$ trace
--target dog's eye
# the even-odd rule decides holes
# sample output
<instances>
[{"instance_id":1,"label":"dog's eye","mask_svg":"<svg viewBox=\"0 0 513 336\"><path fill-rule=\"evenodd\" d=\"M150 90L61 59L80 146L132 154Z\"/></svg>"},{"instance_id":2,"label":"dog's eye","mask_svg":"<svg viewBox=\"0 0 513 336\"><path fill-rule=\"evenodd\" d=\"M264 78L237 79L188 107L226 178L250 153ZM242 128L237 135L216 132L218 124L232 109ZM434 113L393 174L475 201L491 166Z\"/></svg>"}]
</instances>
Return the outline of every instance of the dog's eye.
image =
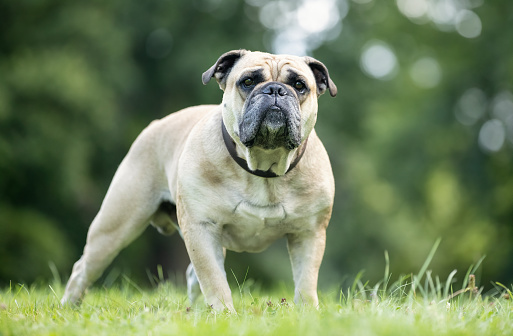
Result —
<instances>
[{"instance_id":1,"label":"dog's eye","mask_svg":"<svg viewBox=\"0 0 513 336\"><path fill-rule=\"evenodd\" d=\"M243 85L246 87L250 87L254 85L254 83L255 83L253 78L247 78L243 81Z\"/></svg>"},{"instance_id":2,"label":"dog's eye","mask_svg":"<svg viewBox=\"0 0 513 336\"><path fill-rule=\"evenodd\" d=\"M295 89L299 91L303 91L305 88L306 87L303 81L298 80L298 81L295 82L294 87Z\"/></svg>"}]
</instances>

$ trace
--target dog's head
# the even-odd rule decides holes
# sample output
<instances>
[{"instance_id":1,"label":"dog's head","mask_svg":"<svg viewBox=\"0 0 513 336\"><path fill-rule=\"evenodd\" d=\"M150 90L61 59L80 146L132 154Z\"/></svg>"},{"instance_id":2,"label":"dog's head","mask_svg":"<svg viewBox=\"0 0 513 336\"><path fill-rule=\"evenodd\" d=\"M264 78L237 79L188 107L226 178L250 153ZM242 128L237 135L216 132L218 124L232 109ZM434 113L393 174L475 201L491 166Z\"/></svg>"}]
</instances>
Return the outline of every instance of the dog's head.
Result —
<instances>
[{"instance_id":1,"label":"dog's head","mask_svg":"<svg viewBox=\"0 0 513 336\"><path fill-rule=\"evenodd\" d=\"M329 76L328 71L324 64L311 57L300 57L239 50L224 53L212 67L202 75L203 84L207 84L214 76L224 92L222 107L224 123L229 134L237 145L238 152L243 156L251 170L271 170L278 175L285 174L298 149L308 137L314 126L317 114L317 98L327 90L335 97L337 88Z\"/></svg>"}]
</instances>

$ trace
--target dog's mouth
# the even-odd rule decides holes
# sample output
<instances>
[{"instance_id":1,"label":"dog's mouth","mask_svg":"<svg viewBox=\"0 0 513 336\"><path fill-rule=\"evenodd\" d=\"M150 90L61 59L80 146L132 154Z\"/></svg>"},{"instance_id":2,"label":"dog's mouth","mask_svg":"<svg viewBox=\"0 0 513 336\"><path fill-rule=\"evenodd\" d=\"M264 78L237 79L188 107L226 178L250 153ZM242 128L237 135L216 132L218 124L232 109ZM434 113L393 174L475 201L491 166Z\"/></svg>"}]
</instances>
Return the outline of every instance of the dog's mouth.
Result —
<instances>
[{"instance_id":1,"label":"dog's mouth","mask_svg":"<svg viewBox=\"0 0 513 336\"><path fill-rule=\"evenodd\" d=\"M243 145L249 148L256 146L265 149L275 149L280 147L284 147L289 150L299 147L301 140L299 104L293 95L276 96L256 93L256 94L247 98L244 115L239 125L239 136Z\"/></svg>"}]
</instances>

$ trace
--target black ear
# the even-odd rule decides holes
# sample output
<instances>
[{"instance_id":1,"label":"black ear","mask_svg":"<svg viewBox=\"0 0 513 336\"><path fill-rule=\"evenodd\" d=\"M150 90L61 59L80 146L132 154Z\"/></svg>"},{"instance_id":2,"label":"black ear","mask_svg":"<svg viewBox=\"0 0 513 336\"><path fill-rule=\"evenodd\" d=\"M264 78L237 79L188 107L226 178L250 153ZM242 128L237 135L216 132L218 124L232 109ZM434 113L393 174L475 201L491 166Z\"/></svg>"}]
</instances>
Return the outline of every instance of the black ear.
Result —
<instances>
[{"instance_id":1,"label":"black ear","mask_svg":"<svg viewBox=\"0 0 513 336\"><path fill-rule=\"evenodd\" d=\"M248 52L245 50L234 50L223 54L219 58L215 64L202 74L202 82L206 85L210 81L212 77L215 77L222 89L224 89L226 79L230 71L234 65L243 55Z\"/></svg>"},{"instance_id":2,"label":"black ear","mask_svg":"<svg viewBox=\"0 0 513 336\"><path fill-rule=\"evenodd\" d=\"M311 69L315 77L318 91L318 95L321 95L328 89L332 97L335 97L337 93L337 87L331 79L328 70L325 65L321 62L311 57L305 57L305 61Z\"/></svg>"}]
</instances>

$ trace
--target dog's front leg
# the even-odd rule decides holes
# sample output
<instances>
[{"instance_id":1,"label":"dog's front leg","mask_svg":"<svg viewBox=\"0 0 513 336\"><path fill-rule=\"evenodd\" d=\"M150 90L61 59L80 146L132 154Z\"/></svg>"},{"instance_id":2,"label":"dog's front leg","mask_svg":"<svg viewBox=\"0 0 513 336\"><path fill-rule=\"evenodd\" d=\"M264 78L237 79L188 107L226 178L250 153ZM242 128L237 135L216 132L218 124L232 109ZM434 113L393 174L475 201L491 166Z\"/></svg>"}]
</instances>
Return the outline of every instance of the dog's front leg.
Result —
<instances>
[{"instance_id":1,"label":"dog's front leg","mask_svg":"<svg viewBox=\"0 0 513 336\"><path fill-rule=\"evenodd\" d=\"M178 215L183 234L184 241L201 289L207 304L217 310L227 309L230 311L234 311L233 303L230 289L228 284L224 267L224 257L223 248L221 244L221 229L217 224L209 222L195 221L184 211L183 206L177 204Z\"/></svg>"},{"instance_id":2,"label":"dog's front leg","mask_svg":"<svg viewBox=\"0 0 513 336\"><path fill-rule=\"evenodd\" d=\"M298 234L291 234L287 235L287 245L291 262L295 287L295 296L294 300L296 304L304 303L313 305L317 307L318 303L317 288L318 274L325 248L326 227L320 227L314 232L306 232Z\"/></svg>"},{"instance_id":3,"label":"dog's front leg","mask_svg":"<svg viewBox=\"0 0 513 336\"><path fill-rule=\"evenodd\" d=\"M209 226L214 224L206 223L199 223L195 224L189 223L184 231L184 241L202 291L207 304L218 310L229 309L227 310L234 311L230 288L229 288L224 267L224 262L223 249L220 243L220 236L213 230Z\"/></svg>"},{"instance_id":4,"label":"dog's front leg","mask_svg":"<svg viewBox=\"0 0 513 336\"><path fill-rule=\"evenodd\" d=\"M191 304L194 304L201 293L201 290L199 282L195 271L192 262L188 267L186 271L187 290L189 299ZM223 248L223 255L225 259L226 257L226 250L227 249Z\"/></svg>"}]
</instances>

